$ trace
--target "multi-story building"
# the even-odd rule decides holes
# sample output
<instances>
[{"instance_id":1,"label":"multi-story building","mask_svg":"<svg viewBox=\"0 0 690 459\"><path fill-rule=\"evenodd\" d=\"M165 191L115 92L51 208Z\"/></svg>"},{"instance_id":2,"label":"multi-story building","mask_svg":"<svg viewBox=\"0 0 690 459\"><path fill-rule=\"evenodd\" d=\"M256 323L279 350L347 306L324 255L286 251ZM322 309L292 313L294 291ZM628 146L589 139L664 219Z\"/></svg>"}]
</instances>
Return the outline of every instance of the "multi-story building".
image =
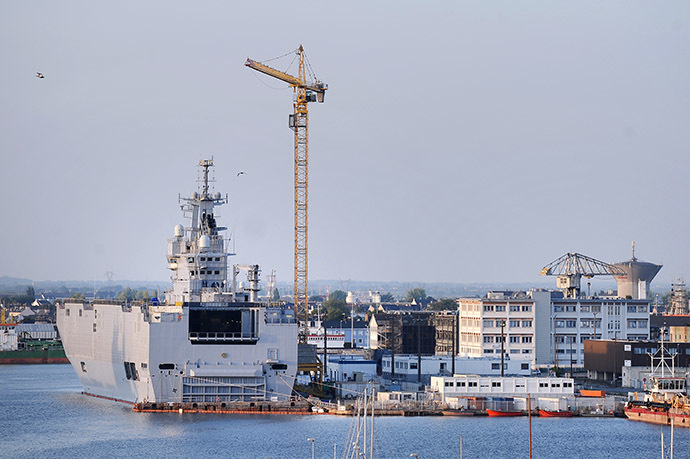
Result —
<instances>
[{"instance_id":1,"label":"multi-story building","mask_svg":"<svg viewBox=\"0 0 690 459\"><path fill-rule=\"evenodd\" d=\"M554 298L551 303L551 313L552 361L558 366L566 368L570 366L582 367L584 363L584 342L591 339L648 340L650 332L650 314L649 301L618 298L595 298L590 297L576 299Z\"/></svg>"},{"instance_id":2,"label":"multi-story building","mask_svg":"<svg viewBox=\"0 0 690 459\"><path fill-rule=\"evenodd\" d=\"M529 360L538 364L548 363L549 355L550 305L551 293L547 291L534 290L527 292L489 292L486 298L462 298L457 300L460 319L459 327L460 331L458 354L472 357L500 357L502 346L505 357L512 359Z\"/></svg>"},{"instance_id":3,"label":"multi-story building","mask_svg":"<svg viewBox=\"0 0 690 459\"><path fill-rule=\"evenodd\" d=\"M430 312L404 312L406 313L374 314L370 322L370 349L382 349L390 351L396 354L410 354L433 355L435 351L435 328L433 324L434 313Z\"/></svg>"},{"instance_id":4,"label":"multi-story building","mask_svg":"<svg viewBox=\"0 0 690 459\"><path fill-rule=\"evenodd\" d=\"M502 339L505 356L512 359L528 359L539 365L555 365L563 368L574 367L582 368L584 361L584 341L590 339L611 339L648 340L650 333L649 301L640 299L606 298L589 297L585 298L563 298L562 292L536 291L526 292L490 292L485 299L459 299L460 329L459 354L474 357L500 355Z\"/></svg>"},{"instance_id":5,"label":"multi-story building","mask_svg":"<svg viewBox=\"0 0 690 459\"><path fill-rule=\"evenodd\" d=\"M433 321L435 328L435 355L457 355L458 351L459 335L459 324L457 311L453 312L446 311L437 313L434 317Z\"/></svg>"}]
</instances>

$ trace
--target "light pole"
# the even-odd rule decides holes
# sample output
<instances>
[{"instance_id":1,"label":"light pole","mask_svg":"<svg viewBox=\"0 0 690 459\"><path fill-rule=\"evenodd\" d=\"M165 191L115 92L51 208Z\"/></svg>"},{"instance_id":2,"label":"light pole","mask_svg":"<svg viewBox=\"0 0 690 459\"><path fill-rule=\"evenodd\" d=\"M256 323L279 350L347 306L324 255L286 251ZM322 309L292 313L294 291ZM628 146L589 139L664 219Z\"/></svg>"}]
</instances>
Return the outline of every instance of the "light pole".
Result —
<instances>
[{"instance_id":1,"label":"light pole","mask_svg":"<svg viewBox=\"0 0 690 459\"><path fill-rule=\"evenodd\" d=\"M501 377L504 377L504 328L506 324L504 319L500 321L501 333L501 364L500 362L501 368Z\"/></svg>"},{"instance_id":2,"label":"light pole","mask_svg":"<svg viewBox=\"0 0 690 459\"><path fill-rule=\"evenodd\" d=\"M311 442L312 444L312 459L315 459L315 438L307 438L307 442Z\"/></svg>"}]
</instances>

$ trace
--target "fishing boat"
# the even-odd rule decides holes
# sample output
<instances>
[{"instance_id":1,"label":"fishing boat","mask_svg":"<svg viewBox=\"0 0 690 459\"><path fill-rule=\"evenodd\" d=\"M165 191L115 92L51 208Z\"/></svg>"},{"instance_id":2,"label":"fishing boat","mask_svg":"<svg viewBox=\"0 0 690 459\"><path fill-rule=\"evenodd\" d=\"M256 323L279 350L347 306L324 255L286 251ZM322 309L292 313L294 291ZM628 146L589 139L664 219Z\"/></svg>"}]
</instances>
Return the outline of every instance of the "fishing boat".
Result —
<instances>
[{"instance_id":1,"label":"fishing boat","mask_svg":"<svg viewBox=\"0 0 690 459\"><path fill-rule=\"evenodd\" d=\"M573 413L570 411L554 411L539 409L539 416L542 417L572 417Z\"/></svg>"},{"instance_id":2,"label":"fishing boat","mask_svg":"<svg viewBox=\"0 0 690 459\"><path fill-rule=\"evenodd\" d=\"M448 409L449 410L442 410L441 413L445 416L474 416L475 414L473 411Z\"/></svg>"},{"instance_id":3,"label":"fishing boat","mask_svg":"<svg viewBox=\"0 0 690 459\"><path fill-rule=\"evenodd\" d=\"M486 409L488 416L493 417L501 417L518 416L522 416L522 411L508 411Z\"/></svg>"}]
</instances>

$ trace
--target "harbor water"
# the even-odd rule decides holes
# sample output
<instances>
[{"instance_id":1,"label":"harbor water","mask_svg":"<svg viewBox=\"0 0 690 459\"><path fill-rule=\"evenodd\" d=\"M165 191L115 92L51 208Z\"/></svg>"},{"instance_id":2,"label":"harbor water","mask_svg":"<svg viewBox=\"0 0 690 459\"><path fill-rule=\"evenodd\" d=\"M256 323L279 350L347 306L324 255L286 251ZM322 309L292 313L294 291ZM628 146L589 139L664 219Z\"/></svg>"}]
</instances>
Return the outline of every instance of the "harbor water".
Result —
<instances>
[{"instance_id":1,"label":"harbor water","mask_svg":"<svg viewBox=\"0 0 690 459\"><path fill-rule=\"evenodd\" d=\"M179 457L268 458L311 458L312 445L306 438L314 438L316 458L333 458L335 443L337 458L341 457L351 423L351 418L323 415L277 416L273 415L231 415L134 413L128 405L82 395L80 385L70 365L0 365L0 420L2 443L0 457L23 458L36 457ZM375 458L408 458L415 454L420 458L459 458L461 437L463 458L528 458L528 418L493 418L477 417L387 417L375 418ZM661 432L668 445L671 435L670 428L618 418L533 418L532 422L533 458L648 458L661 456ZM690 457L690 429L677 428L674 432L675 457Z\"/></svg>"}]
</instances>

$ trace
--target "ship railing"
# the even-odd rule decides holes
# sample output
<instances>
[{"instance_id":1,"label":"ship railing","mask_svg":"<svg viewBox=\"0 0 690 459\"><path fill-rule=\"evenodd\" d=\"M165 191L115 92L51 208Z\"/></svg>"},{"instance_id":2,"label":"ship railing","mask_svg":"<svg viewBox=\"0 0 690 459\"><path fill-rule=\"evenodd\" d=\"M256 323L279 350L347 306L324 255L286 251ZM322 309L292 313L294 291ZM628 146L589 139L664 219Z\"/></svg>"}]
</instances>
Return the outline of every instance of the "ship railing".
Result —
<instances>
[{"instance_id":1,"label":"ship railing","mask_svg":"<svg viewBox=\"0 0 690 459\"><path fill-rule=\"evenodd\" d=\"M189 337L190 341L218 341L216 342L229 341L252 342L258 341L258 337L257 334L237 332L189 332Z\"/></svg>"},{"instance_id":2,"label":"ship railing","mask_svg":"<svg viewBox=\"0 0 690 459\"><path fill-rule=\"evenodd\" d=\"M266 319L266 323L269 324L292 324L296 323L296 321L294 317L274 317L268 316Z\"/></svg>"}]
</instances>

